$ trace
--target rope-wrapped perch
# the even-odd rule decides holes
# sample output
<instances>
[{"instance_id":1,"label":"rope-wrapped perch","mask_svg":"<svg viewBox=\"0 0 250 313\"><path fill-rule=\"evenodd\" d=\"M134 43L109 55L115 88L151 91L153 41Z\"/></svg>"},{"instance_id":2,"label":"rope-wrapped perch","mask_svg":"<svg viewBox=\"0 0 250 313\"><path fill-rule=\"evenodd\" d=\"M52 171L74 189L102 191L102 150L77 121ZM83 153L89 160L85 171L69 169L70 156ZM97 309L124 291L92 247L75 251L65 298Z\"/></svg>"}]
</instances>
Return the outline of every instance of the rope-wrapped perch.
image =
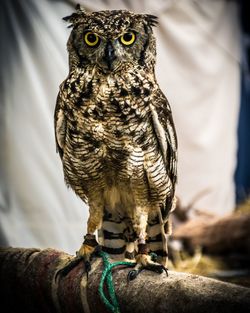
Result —
<instances>
[{"instance_id":1,"label":"rope-wrapped perch","mask_svg":"<svg viewBox=\"0 0 250 313\"><path fill-rule=\"evenodd\" d=\"M91 313L108 313L98 294L98 289L103 268L101 259L97 259L92 266L94 269L90 274L86 285L86 276L83 263L78 264L66 277L60 277L56 282L55 277L57 269L67 262L71 256L62 252L50 249L45 250L31 249L8 248L0 250L0 284L1 288L0 297L1 312L52 313L56 312L71 313L84 312L84 293ZM138 312L163 313L184 312L206 313L227 312L242 313L250 311L250 289L194 275L174 272L169 272L169 277L146 271L142 272L134 281L127 282L128 269L116 267L113 272L113 280L118 302L122 313Z\"/></svg>"}]
</instances>

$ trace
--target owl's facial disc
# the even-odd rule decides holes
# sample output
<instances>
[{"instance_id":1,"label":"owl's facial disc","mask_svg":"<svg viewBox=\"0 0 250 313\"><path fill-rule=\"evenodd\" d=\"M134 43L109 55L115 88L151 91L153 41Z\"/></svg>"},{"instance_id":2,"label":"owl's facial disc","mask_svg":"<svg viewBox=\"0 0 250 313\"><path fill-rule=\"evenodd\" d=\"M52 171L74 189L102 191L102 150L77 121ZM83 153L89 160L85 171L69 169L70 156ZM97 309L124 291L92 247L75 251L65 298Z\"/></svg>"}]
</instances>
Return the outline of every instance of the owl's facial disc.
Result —
<instances>
[{"instance_id":1,"label":"owl's facial disc","mask_svg":"<svg viewBox=\"0 0 250 313\"><path fill-rule=\"evenodd\" d=\"M133 47L136 42L138 35L135 30L125 30L121 33L117 32L117 35L113 36L113 34L107 34L104 30L104 32L96 31L89 28L89 29L84 30L81 38L83 45L79 45L79 40L80 39L76 38L76 46L78 46L79 54L87 58L89 63L95 64L99 67L105 72L115 71L116 69L121 68L124 64L131 63L135 62L134 57L135 55Z\"/></svg>"},{"instance_id":2,"label":"owl's facial disc","mask_svg":"<svg viewBox=\"0 0 250 313\"><path fill-rule=\"evenodd\" d=\"M124 10L100 11L89 13L79 10L64 19L71 23L70 27L73 27L68 43L70 69L77 67L85 68L86 67L96 67L105 73L108 72L116 72L135 68L136 67L147 67L153 70L155 63L155 39L151 28L157 24L156 16L144 14L136 14L132 12Z\"/></svg>"}]
</instances>

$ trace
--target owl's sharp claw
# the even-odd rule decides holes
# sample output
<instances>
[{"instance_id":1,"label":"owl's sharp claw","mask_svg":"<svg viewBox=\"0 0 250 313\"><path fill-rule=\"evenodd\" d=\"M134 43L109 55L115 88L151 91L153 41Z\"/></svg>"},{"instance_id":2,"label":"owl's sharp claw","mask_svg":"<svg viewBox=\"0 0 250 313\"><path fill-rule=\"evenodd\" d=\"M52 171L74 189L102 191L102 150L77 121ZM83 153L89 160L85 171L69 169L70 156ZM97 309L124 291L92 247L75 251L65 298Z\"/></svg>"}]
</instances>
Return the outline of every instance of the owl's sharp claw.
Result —
<instances>
[{"instance_id":1,"label":"owl's sharp claw","mask_svg":"<svg viewBox=\"0 0 250 313\"><path fill-rule=\"evenodd\" d=\"M127 280L130 281L134 280L144 268L140 268L136 270L135 269L130 271L129 272L127 276Z\"/></svg>"},{"instance_id":2,"label":"owl's sharp claw","mask_svg":"<svg viewBox=\"0 0 250 313\"><path fill-rule=\"evenodd\" d=\"M148 265L144 267L146 269L160 274L164 272L165 270L165 272L168 277L168 269L163 266L164 265L158 264L148 264Z\"/></svg>"},{"instance_id":3,"label":"owl's sharp claw","mask_svg":"<svg viewBox=\"0 0 250 313\"><path fill-rule=\"evenodd\" d=\"M88 274L91 270L91 260L98 255L99 250L100 252L101 247L98 246L94 247L83 245L81 251L81 249L77 252L76 256L72 259L62 268L58 270L55 276L55 280L57 280L59 276L63 276L64 277L75 267L76 267L82 260L84 264L84 268L88 279Z\"/></svg>"},{"instance_id":4,"label":"owl's sharp claw","mask_svg":"<svg viewBox=\"0 0 250 313\"><path fill-rule=\"evenodd\" d=\"M169 276L168 272L168 268L164 267L164 269L163 270L165 271L167 278Z\"/></svg>"},{"instance_id":5,"label":"owl's sharp claw","mask_svg":"<svg viewBox=\"0 0 250 313\"><path fill-rule=\"evenodd\" d=\"M133 280L137 277L138 273L138 271L136 270L131 270L128 272L127 279L128 281L132 281Z\"/></svg>"},{"instance_id":6,"label":"owl's sharp claw","mask_svg":"<svg viewBox=\"0 0 250 313\"><path fill-rule=\"evenodd\" d=\"M99 257L100 255L101 250L102 252L102 246L101 245L97 245L94 250L92 254L91 255L91 259L94 257Z\"/></svg>"},{"instance_id":7,"label":"owl's sharp claw","mask_svg":"<svg viewBox=\"0 0 250 313\"><path fill-rule=\"evenodd\" d=\"M65 277L70 271L74 268L82 261L83 261L86 274L88 279L88 274L91 270L91 264L89 259L85 259L84 256L76 256L76 257L69 261L69 263L64 266L64 267L57 271L56 275L55 276L55 280L57 280L59 276Z\"/></svg>"},{"instance_id":8,"label":"owl's sharp claw","mask_svg":"<svg viewBox=\"0 0 250 313\"><path fill-rule=\"evenodd\" d=\"M86 271L88 277L88 274L91 270L91 264L89 260L84 260L85 271Z\"/></svg>"},{"instance_id":9,"label":"owl's sharp claw","mask_svg":"<svg viewBox=\"0 0 250 313\"><path fill-rule=\"evenodd\" d=\"M130 281L134 280L144 269L147 270L152 271L156 273L160 274L164 272L165 272L168 277L168 269L163 266L164 265L158 264L149 264L145 266L141 266L140 268L129 271L128 275L127 276L127 280Z\"/></svg>"},{"instance_id":10,"label":"owl's sharp claw","mask_svg":"<svg viewBox=\"0 0 250 313\"><path fill-rule=\"evenodd\" d=\"M128 281L134 280L140 273L141 271L145 269L146 270L152 271L159 274L165 272L168 277L168 271L167 269L164 265L154 262L151 257L147 254L141 253L142 254L138 254L136 258L137 263L134 269L129 272L128 275Z\"/></svg>"},{"instance_id":11,"label":"owl's sharp claw","mask_svg":"<svg viewBox=\"0 0 250 313\"><path fill-rule=\"evenodd\" d=\"M67 264L62 268L57 271L55 276L55 280L57 280L59 276L63 276L64 277L76 266L81 262L83 258L78 256L76 256L76 257L69 261L68 264Z\"/></svg>"}]
</instances>

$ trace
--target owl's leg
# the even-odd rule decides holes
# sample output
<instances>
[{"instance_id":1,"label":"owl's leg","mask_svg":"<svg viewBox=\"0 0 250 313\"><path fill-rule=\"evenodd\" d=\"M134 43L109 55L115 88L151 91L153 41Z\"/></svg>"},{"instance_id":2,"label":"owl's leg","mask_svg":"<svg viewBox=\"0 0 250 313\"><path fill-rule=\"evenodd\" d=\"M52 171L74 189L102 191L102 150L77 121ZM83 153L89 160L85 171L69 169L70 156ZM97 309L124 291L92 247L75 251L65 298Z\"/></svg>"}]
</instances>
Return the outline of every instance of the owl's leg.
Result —
<instances>
[{"instance_id":1,"label":"owl's leg","mask_svg":"<svg viewBox=\"0 0 250 313\"><path fill-rule=\"evenodd\" d=\"M148 214L144 213L142 214L138 212L138 216L135 216L134 223L134 229L137 235L138 239L138 252L136 256L136 262L137 264L135 268L128 273L128 280L132 280L136 278L141 271L145 269L153 271L159 273L161 273L165 271L167 274L167 270L164 265L157 263L153 261L151 255L150 257L148 246L146 242L147 234L146 230L147 228Z\"/></svg>"},{"instance_id":2,"label":"owl's leg","mask_svg":"<svg viewBox=\"0 0 250 313\"><path fill-rule=\"evenodd\" d=\"M135 261L135 253L136 255L135 247L136 235L133 229L133 226L130 219L125 222L126 223L126 227L123 232L123 234L126 244L126 248L124 256L126 262L127 261Z\"/></svg>"},{"instance_id":3,"label":"owl's leg","mask_svg":"<svg viewBox=\"0 0 250 313\"><path fill-rule=\"evenodd\" d=\"M161 260L161 264L163 264L166 268L168 264L168 237L171 233L171 222L170 220L166 220L168 221L162 223L161 228L162 247L161 252L162 259Z\"/></svg>"},{"instance_id":4,"label":"owl's leg","mask_svg":"<svg viewBox=\"0 0 250 313\"><path fill-rule=\"evenodd\" d=\"M167 233L165 230L167 228L167 224L164 230L158 220L148 226L147 230L148 236L148 241L147 239L149 249L151 253L153 253L157 255L157 262L167 267L168 259L167 235Z\"/></svg>"},{"instance_id":5,"label":"owl's leg","mask_svg":"<svg viewBox=\"0 0 250 313\"><path fill-rule=\"evenodd\" d=\"M135 261L135 243L133 242L126 242L126 248L124 256L125 257L125 261Z\"/></svg>"},{"instance_id":6,"label":"owl's leg","mask_svg":"<svg viewBox=\"0 0 250 313\"><path fill-rule=\"evenodd\" d=\"M87 224L87 233L84 237L84 240L80 248L76 253L76 256L71 260L61 269L57 272L56 277L59 275L65 276L76 266L82 261L83 261L85 266L85 270L87 273L91 270L91 266L90 262L93 255L96 250L98 250L99 245L96 239L95 232L100 226L102 222L103 213L103 209L90 206L90 210L89 213L90 213Z\"/></svg>"},{"instance_id":7,"label":"owl's leg","mask_svg":"<svg viewBox=\"0 0 250 313\"><path fill-rule=\"evenodd\" d=\"M91 269L91 264L90 262L99 245L96 239L94 232L88 230L87 234L84 236L84 240L80 248L76 253L76 259L80 260L79 261L83 260L85 267L85 271L88 273Z\"/></svg>"}]
</instances>

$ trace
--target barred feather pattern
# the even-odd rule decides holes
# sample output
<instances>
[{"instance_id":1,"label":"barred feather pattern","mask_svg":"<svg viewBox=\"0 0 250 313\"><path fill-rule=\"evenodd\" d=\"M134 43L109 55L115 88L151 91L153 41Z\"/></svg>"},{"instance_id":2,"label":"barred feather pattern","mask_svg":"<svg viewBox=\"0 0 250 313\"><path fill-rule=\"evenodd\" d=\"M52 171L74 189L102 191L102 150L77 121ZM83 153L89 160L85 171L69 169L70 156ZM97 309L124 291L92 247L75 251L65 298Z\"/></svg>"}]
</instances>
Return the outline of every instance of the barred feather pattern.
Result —
<instances>
[{"instance_id":1,"label":"barred feather pattern","mask_svg":"<svg viewBox=\"0 0 250 313\"><path fill-rule=\"evenodd\" d=\"M88 233L93 233L99 229L99 238L107 252L132 259L137 248L137 243L146 241L151 251L156 252L164 260L167 256L166 237L168 233L169 214L174 208L174 197L176 180L177 140L170 107L166 98L157 84L154 73L155 53L155 42L151 26L156 24L156 18L141 16L139 21L135 14L127 11L101 11L101 18L108 34L117 34L125 28L121 21L121 29L110 22L110 17L126 17L124 23L134 30L139 22L139 31L145 33L141 38L140 50L135 60L123 60L117 56L119 62L116 69L108 70L95 61L91 60L89 56L82 55L74 41L78 36L79 24L84 26L89 17L82 11L77 13L77 26L73 30L68 43L70 58L70 71L68 76L60 86L55 112L55 131L57 147L62 161L66 184L72 188L79 197L89 205ZM112 30L107 31L108 22ZM109 18L105 23L103 15ZM97 19L99 12L94 12ZM72 24L74 19L69 19ZM122 55L118 50L117 55Z\"/></svg>"}]
</instances>

